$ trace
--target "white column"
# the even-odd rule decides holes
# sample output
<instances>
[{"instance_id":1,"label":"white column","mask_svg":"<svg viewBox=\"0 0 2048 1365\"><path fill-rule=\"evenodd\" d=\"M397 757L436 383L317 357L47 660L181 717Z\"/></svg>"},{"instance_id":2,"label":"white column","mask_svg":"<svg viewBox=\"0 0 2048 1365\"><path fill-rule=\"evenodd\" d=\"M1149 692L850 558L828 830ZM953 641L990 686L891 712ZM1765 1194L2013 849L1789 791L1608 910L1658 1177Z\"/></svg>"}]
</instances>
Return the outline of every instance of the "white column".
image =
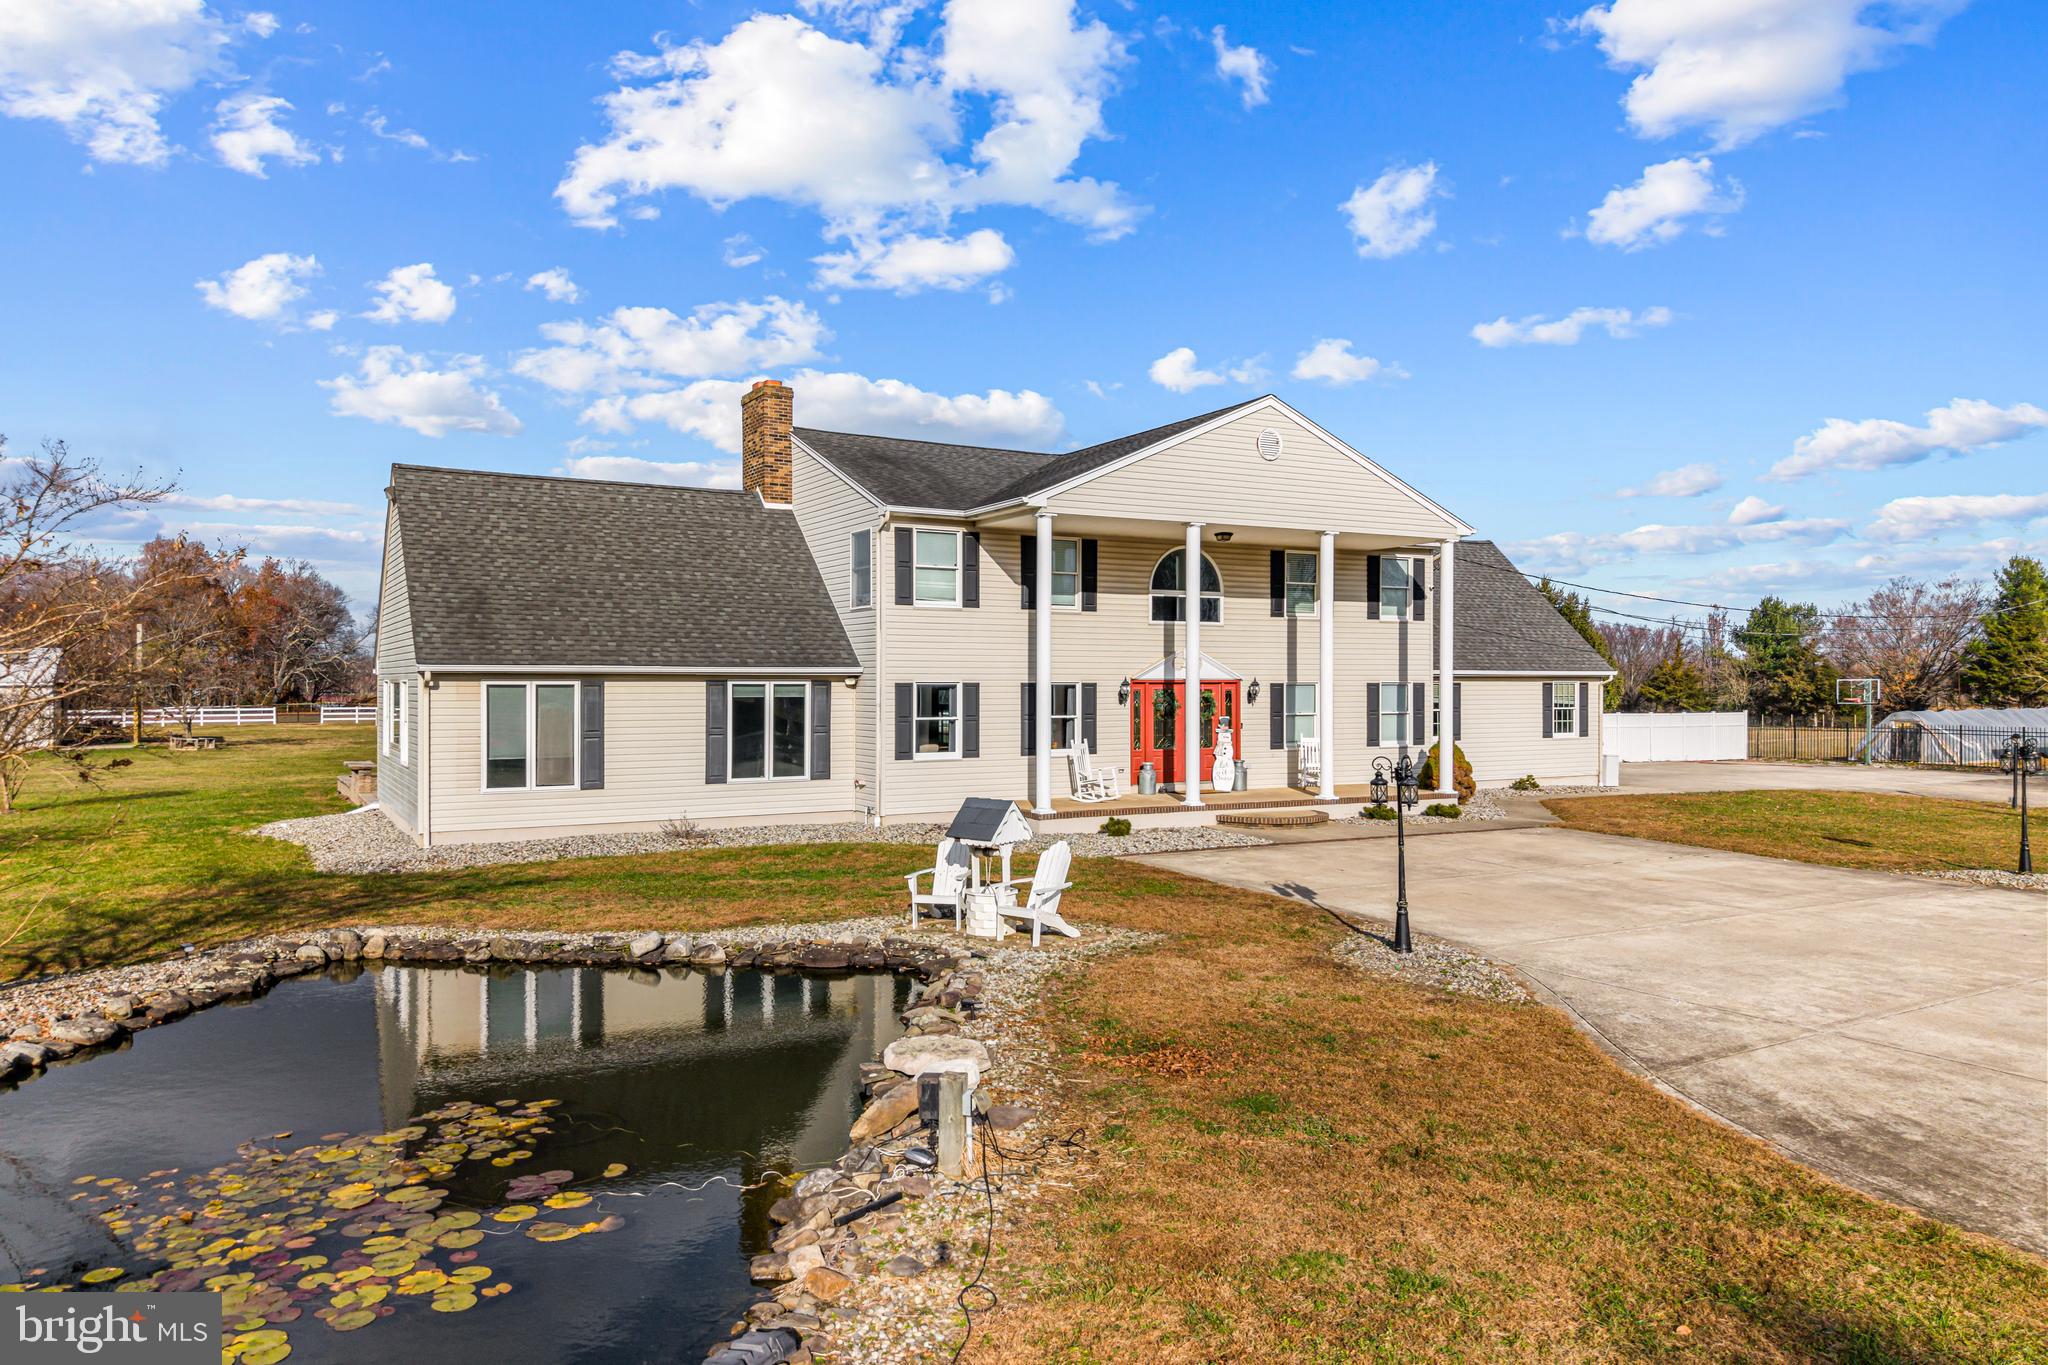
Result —
<instances>
[{"instance_id":1,"label":"white column","mask_svg":"<svg viewBox=\"0 0 2048 1365\"><path fill-rule=\"evenodd\" d=\"M1052 715L1053 517L1049 510L1039 509L1035 516L1035 543L1034 698L1034 807L1038 815L1053 814L1051 719Z\"/></svg>"},{"instance_id":2,"label":"white column","mask_svg":"<svg viewBox=\"0 0 2048 1365\"><path fill-rule=\"evenodd\" d=\"M1334 668L1335 654L1334 628L1335 614L1335 532L1325 531L1320 536L1317 580L1319 633L1319 660L1317 702L1317 736L1320 754L1318 799L1333 801L1336 797L1336 776Z\"/></svg>"},{"instance_id":3,"label":"white column","mask_svg":"<svg viewBox=\"0 0 2048 1365\"><path fill-rule=\"evenodd\" d=\"M1201 740L1200 716L1201 660L1201 607L1202 523L1191 522L1186 525L1184 556L1184 595L1185 623L1184 632L1182 772L1184 806L1190 808L1203 807L1200 776Z\"/></svg>"},{"instance_id":4,"label":"white column","mask_svg":"<svg viewBox=\"0 0 2048 1365\"><path fill-rule=\"evenodd\" d=\"M1436 592L1437 623L1439 636L1437 682L1441 718L1441 732L1436 738L1444 744L1438 777L1438 789L1451 790L1453 786L1456 748L1454 666L1454 541L1447 540L1440 545L1439 571Z\"/></svg>"}]
</instances>

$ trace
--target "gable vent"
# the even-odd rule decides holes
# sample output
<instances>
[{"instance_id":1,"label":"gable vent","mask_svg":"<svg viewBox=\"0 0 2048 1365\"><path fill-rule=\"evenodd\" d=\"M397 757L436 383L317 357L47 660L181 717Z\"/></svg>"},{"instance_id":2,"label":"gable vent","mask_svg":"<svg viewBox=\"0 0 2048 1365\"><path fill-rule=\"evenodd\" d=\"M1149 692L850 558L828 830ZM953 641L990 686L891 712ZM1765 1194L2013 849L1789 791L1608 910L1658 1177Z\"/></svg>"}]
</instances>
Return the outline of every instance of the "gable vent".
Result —
<instances>
[{"instance_id":1,"label":"gable vent","mask_svg":"<svg viewBox=\"0 0 2048 1365\"><path fill-rule=\"evenodd\" d=\"M1282 451L1282 437L1277 430L1270 428L1263 429L1257 439L1257 449L1260 456L1267 461L1276 461Z\"/></svg>"}]
</instances>

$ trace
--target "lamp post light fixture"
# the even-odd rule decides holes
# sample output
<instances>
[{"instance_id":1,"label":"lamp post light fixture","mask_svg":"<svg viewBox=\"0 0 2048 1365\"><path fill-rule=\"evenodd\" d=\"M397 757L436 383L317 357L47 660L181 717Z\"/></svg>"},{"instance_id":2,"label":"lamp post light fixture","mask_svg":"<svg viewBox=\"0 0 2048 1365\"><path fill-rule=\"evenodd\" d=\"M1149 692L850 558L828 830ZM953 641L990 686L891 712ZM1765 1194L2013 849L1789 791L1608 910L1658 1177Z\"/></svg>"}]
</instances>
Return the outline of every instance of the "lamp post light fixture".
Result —
<instances>
[{"instance_id":1,"label":"lamp post light fixture","mask_svg":"<svg viewBox=\"0 0 2048 1365\"><path fill-rule=\"evenodd\" d=\"M1392 948L1396 953L1407 954L1413 951L1410 933L1405 864L1405 820L1402 813L1404 808L1411 808L1419 802L1419 779L1414 760L1404 752L1396 761L1380 756L1373 761L1374 776L1369 787L1375 804L1385 804L1389 796L1390 782L1394 793L1397 828L1397 904Z\"/></svg>"},{"instance_id":2,"label":"lamp post light fixture","mask_svg":"<svg viewBox=\"0 0 2048 1365\"><path fill-rule=\"evenodd\" d=\"M2014 776L2019 792L2020 836L2018 871L2024 875L2033 872L2028 832L2028 778L2041 773L2043 766L2042 748L2028 735L2023 732L2014 734L2000 750L2001 769Z\"/></svg>"}]
</instances>

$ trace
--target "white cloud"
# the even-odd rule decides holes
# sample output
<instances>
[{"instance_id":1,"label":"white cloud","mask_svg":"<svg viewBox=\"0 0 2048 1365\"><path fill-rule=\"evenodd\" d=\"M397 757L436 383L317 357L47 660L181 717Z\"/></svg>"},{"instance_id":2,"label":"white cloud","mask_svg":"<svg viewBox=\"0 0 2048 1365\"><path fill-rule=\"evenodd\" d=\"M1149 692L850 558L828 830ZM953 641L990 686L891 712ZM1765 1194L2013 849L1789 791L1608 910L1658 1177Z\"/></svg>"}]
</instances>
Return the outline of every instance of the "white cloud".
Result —
<instances>
[{"instance_id":1,"label":"white cloud","mask_svg":"<svg viewBox=\"0 0 2048 1365\"><path fill-rule=\"evenodd\" d=\"M745 233L739 233L724 239L722 258L724 264L733 268L743 268L757 263L765 258L766 252Z\"/></svg>"},{"instance_id":2,"label":"white cloud","mask_svg":"<svg viewBox=\"0 0 2048 1365\"><path fill-rule=\"evenodd\" d=\"M1202 387L1222 384L1225 376L1216 372L1202 369L1198 366L1195 352L1189 347L1184 346L1173 349L1153 362L1147 371L1153 382L1175 393L1185 394Z\"/></svg>"},{"instance_id":3,"label":"white cloud","mask_svg":"<svg viewBox=\"0 0 2048 1365\"><path fill-rule=\"evenodd\" d=\"M314 312L306 317L305 324L310 329L323 332L331 330L338 320L340 315L336 310L329 309Z\"/></svg>"},{"instance_id":4,"label":"white cloud","mask_svg":"<svg viewBox=\"0 0 2048 1365\"><path fill-rule=\"evenodd\" d=\"M250 497L227 494L204 496L172 492L160 500L166 505L225 512L262 511L281 511L307 515L343 515L360 513L360 507L350 503L301 499Z\"/></svg>"},{"instance_id":5,"label":"white cloud","mask_svg":"<svg viewBox=\"0 0 2048 1365\"><path fill-rule=\"evenodd\" d=\"M1317 341L1310 349L1299 356L1291 371L1291 377L1297 380L1323 382L1337 388L1368 380L1383 374L1400 378L1403 372L1397 367L1388 367L1374 357L1353 354L1349 339L1325 338Z\"/></svg>"},{"instance_id":6,"label":"white cloud","mask_svg":"<svg viewBox=\"0 0 2048 1365\"><path fill-rule=\"evenodd\" d=\"M1386 259L1413 250L1435 231L1436 219L1429 203L1448 194L1438 183L1438 168L1433 161L1415 167L1392 166L1370 186L1359 186L1339 208L1347 218L1360 257Z\"/></svg>"},{"instance_id":7,"label":"white cloud","mask_svg":"<svg viewBox=\"0 0 2048 1365\"><path fill-rule=\"evenodd\" d=\"M806 425L968 444L1040 449L1054 442L1064 429L1064 417L1047 397L1036 392L993 389L984 394L937 395L900 380L877 380L853 373L805 370L785 376L794 390L799 421ZM740 450L739 401L749 386L748 380L704 379L674 390L607 397L591 404L580 417L586 424L614 434L630 431L636 423L657 423L700 438L731 454Z\"/></svg>"},{"instance_id":8,"label":"white cloud","mask_svg":"<svg viewBox=\"0 0 2048 1365\"><path fill-rule=\"evenodd\" d=\"M1837 541L1848 531L1848 523L1842 519L1813 518L1752 524L1672 525L1648 524L1620 533L1562 532L1512 545L1511 556L1541 571L1578 571L1643 555L1705 556L1761 543L1792 542L1819 545Z\"/></svg>"},{"instance_id":9,"label":"white cloud","mask_svg":"<svg viewBox=\"0 0 2048 1365\"><path fill-rule=\"evenodd\" d=\"M696 487L732 489L741 486L741 467L732 463L689 461L668 462L628 456L588 455L572 458L563 464L560 472L574 477L590 479Z\"/></svg>"},{"instance_id":10,"label":"white cloud","mask_svg":"<svg viewBox=\"0 0 2048 1365\"><path fill-rule=\"evenodd\" d=\"M2028 402L2002 408L1984 400L1957 399L1928 412L1924 428L1889 419L1848 420L1830 417L1818 430L1795 441L1793 453L1773 466L1766 478L1782 482L1827 469L1869 470L1917 462L1944 451L1962 454L2007 441L2048 425L2048 411Z\"/></svg>"},{"instance_id":11,"label":"white cloud","mask_svg":"<svg viewBox=\"0 0 2048 1365\"><path fill-rule=\"evenodd\" d=\"M259 256L213 279L201 279L194 283L206 305L248 320L288 325L296 320L295 304L310 292L303 282L322 273L316 257L277 252Z\"/></svg>"},{"instance_id":12,"label":"white cloud","mask_svg":"<svg viewBox=\"0 0 2048 1365\"><path fill-rule=\"evenodd\" d=\"M1241 85L1241 97L1246 110L1268 103L1267 85L1273 64L1255 48L1248 45L1234 47L1228 44L1223 25L1212 28L1211 39L1216 58L1216 74L1226 82L1235 81Z\"/></svg>"},{"instance_id":13,"label":"white cloud","mask_svg":"<svg viewBox=\"0 0 2048 1365\"><path fill-rule=\"evenodd\" d=\"M425 436L438 438L456 430L510 436L523 429L520 420L504 407L499 395L483 385L488 376L480 356L449 356L437 370L426 357L389 345L372 347L365 352L357 373L319 382L331 392L331 410L338 415L362 417L378 423L400 425Z\"/></svg>"},{"instance_id":14,"label":"white cloud","mask_svg":"<svg viewBox=\"0 0 2048 1365\"><path fill-rule=\"evenodd\" d=\"M1719 230L1716 216L1734 212L1741 208L1745 191L1733 178L1717 184L1710 157L1678 158L1646 167L1642 177L1633 185L1612 189L1590 214L1584 234L1589 241L1632 251L1667 242L1684 233L1688 219L1705 215L1709 220L1703 230L1714 236Z\"/></svg>"},{"instance_id":15,"label":"white cloud","mask_svg":"<svg viewBox=\"0 0 2048 1365\"><path fill-rule=\"evenodd\" d=\"M251 33L260 38L269 38L279 29L280 22L275 14L256 10L245 15L242 21L244 27Z\"/></svg>"},{"instance_id":16,"label":"white cloud","mask_svg":"<svg viewBox=\"0 0 2048 1365\"><path fill-rule=\"evenodd\" d=\"M426 136L409 127L394 127L388 116L375 107L370 107L361 117L362 126L379 139L396 143L411 149L426 152L436 160L448 162L472 162L477 158L462 150L444 151L435 148ZM330 112L339 112L338 106L330 106Z\"/></svg>"},{"instance_id":17,"label":"white cloud","mask_svg":"<svg viewBox=\"0 0 2048 1365\"><path fill-rule=\"evenodd\" d=\"M378 543L380 537L365 529L308 525L217 522L197 522L180 528L198 540L236 546L261 555L319 560L360 558L362 551Z\"/></svg>"},{"instance_id":18,"label":"white cloud","mask_svg":"<svg viewBox=\"0 0 2048 1365\"><path fill-rule=\"evenodd\" d=\"M1748 495L1731 509L1727 520L1734 525L1743 526L1782 520L1786 514L1785 506L1769 503L1756 495Z\"/></svg>"},{"instance_id":19,"label":"white cloud","mask_svg":"<svg viewBox=\"0 0 2048 1365\"><path fill-rule=\"evenodd\" d=\"M280 97L248 92L221 101L216 107L216 119L210 130L210 142L223 164L235 170L260 178L266 178L265 161L276 160L288 166L318 163L321 154L277 121L294 106Z\"/></svg>"},{"instance_id":20,"label":"white cloud","mask_svg":"<svg viewBox=\"0 0 2048 1365\"><path fill-rule=\"evenodd\" d=\"M530 275L523 287L528 291L540 291L551 302L572 304L580 300L581 292L565 267L554 267Z\"/></svg>"},{"instance_id":21,"label":"white cloud","mask_svg":"<svg viewBox=\"0 0 2048 1365\"><path fill-rule=\"evenodd\" d=\"M1718 489L1723 481L1719 471L1712 463L1698 462L1658 473L1641 486L1621 489L1616 496L1624 498L1654 497L1686 498L1700 496Z\"/></svg>"},{"instance_id":22,"label":"white cloud","mask_svg":"<svg viewBox=\"0 0 2048 1365\"><path fill-rule=\"evenodd\" d=\"M981 228L962 237L908 233L884 239L857 235L848 251L812 258L819 268L817 281L822 287L890 289L903 296L928 288L963 290L1011 267L1016 255L1000 232Z\"/></svg>"},{"instance_id":23,"label":"white cloud","mask_svg":"<svg viewBox=\"0 0 2048 1365\"><path fill-rule=\"evenodd\" d=\"M9 0L0 6L0 112L13 118L46 120L57 124L97 162L162 166L173 151L158 120L167 99L227 70L226 53L237 34L200 0Z\"/></svg>"},{"instance_id":24,"label":"white cloud","mask_svg":"<svg viewBox=\"0 0 2048 1365\"><path fill-rule=\"evenodd\" d=\"M1090 379L1083 381L1084 388L1093 396L1099 399L1107 400L1111 392L1121 389L1124 385L1119 381L1104 382Z\"/></svg>"},{"instance_id":25,"label":"white cloud","mask_svg":"<svg viewBox=\"0 0 2048 1365\"><path fill-rule=\"evenodd\" d=\"M453 289L437 278L432 264L423 262L394 269L372 287L380 297L364 317L373 321L392 324L409 321L443 324L457 309L457 298Z\"/></svg>"},{"instance_id":26,"label":"white cloud","mask_svg":"<svg viewBox=\"0 0 2048 1365\"><path fill-rule=\"evenodd\" d=\"M1877 66L1904 45L1930 41L1941 23L1968 0L1740 0L1615 0L1589 9L1570 22L1570 28L1593 35L1615 69L1638 72L1623 101L1630 124L1641 137L1662 138L1688 128L1707 128L1721 148L1733 147L1781 125L1837 103L1848 75Z\"/></svg>"},{"instance_id":27,"label":"white cloud","mask_svg":"<svg viewBox=\"0 0 2048 1365\"><path fill-rule=\"evenodd\" d=\"M1895 499L1880 507L1866 533L1874 539L1899 542L1926 539L1948 531L1970 531L1988 522L2026 523L2048 516L2048 493L2028 495L2008 494L1972 495L1912 496Z\"/></svg>"},{"instance_id":28,"label":"white cloud","mask_svg":"<svg viewBox=\"0 0 2048 1365\"><path fill-rule=\"evenodd\" d=\"M1610 337L1620 339L1634 336L1640 328L1668 326L1674 316L1669 308L1657 306L1645 309L1639 314L1625 308L1604 308L1582 307L1561 318L1546 319L1540 315L1530 315L1513 322L1504 315L1493 322L1475 325L1469 333L1484 346L1495 348L1513 345L1575 345L1587 329L1603 329Z\"/></svg>"},{"instance_id":29,"label":"white cloud","mask_svg":"<svg viewBox=\"0 0 2048 1365\"><path fill-rule=\"evenodd\" d=\"M607 392L658 387L674 379L695 379L799 364L814 359L831 334L817 314L804 303L771 296L763 300L701 304L686 319L663 307L621 307L594 324L580 320L544 324L539 331L554 345L525 352L513 363L514 372L565 393Z\"/></svg>"},{"instance_id":30,"label":"white cloud","mask_svg":"<svg viewBox=\"0 0 2048 1365\"><path fill-rule=\"evenodd\" d=\"M986 205L1027 205L1111 239L1129 232L1141 212L1117 186L1071 172L1086 143L1107 136L1101 110L1125 54L1119 39L1100 21L1077 22L1071 0L948 0L929 46L898 48L901 14L882 22L886 6L821 0L812 11L869 26L869 44L835 38L792 15L756 14L716 41L673 46L659 40L655 54L620 53L611 68L620 85L602 100L610 128L604 140L579 147L555 193L573 220L591 227L616 226L623 204L680 188L716 206L760 196L811 207L824 218L827 239L887 236L944 225L951 214ZM970 115L987 118L987 129L960 157L963 124Z\"/></svg>"}]
</instances>

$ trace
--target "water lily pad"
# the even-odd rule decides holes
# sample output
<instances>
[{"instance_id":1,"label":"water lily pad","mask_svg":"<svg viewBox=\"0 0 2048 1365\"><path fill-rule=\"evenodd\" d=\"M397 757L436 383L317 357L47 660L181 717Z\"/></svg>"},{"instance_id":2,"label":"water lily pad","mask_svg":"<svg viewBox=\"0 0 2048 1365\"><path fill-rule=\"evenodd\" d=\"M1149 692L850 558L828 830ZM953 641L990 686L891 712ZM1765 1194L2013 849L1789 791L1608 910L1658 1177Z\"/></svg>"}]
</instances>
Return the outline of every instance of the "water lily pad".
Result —
<instances>
[{"instance_id":1,"label":"water lily pad","mask_svg":"<svg viewBox=\"0 0 2048 1365\"><path fill-rule=\"evenodd\" d=\"M493 1272L490 1267L472 1264L464 1266L448 1274L448 1280L458 1283L478 1283L488 1279Z\"/></svg>"},{"instance_id":2,"label":"water lily pad","mask_svg":"<svg viewBox=\"0 0 2048 1365\"><path fill-rule=\"evenodd\" d=\"M243 1365L275 1365L290 1355L292 1348L286 1333L275 1329L261 1329L240 1334L228 1341L228 1348Z\"/></svg>"},{"instance_id":3,"label":"water lily pad","mask_svg":"<svg viewBox=\"0 0 2048 1365\"><path fill-rule=\"evenodd\" d=\"M124 1268L116 1266L106 1266L87 1271L81 1278L83 1283L90 1284L100 1284L116 1279L126 1273Z\"/></svg>"},{"instance_id":4,"label":"water lily pad","mask_svg":"<svg viewBox=\"0 0 2048 1365\"><path fill-rule=\"evenodd\" d=\"M418 1259L416 1254L408 1250L386 1252L372 1259L369 1268L378 1275L387 1276L396 1276L403 1275L413 1270Z\"/></svg>"},{"instance_id":5,"label":"water lily pad","mask_svg":"<svg viewBox=\"0 0 2048 1365\"><path fill-rule=\"evenodd\" d=\"M608 1165L603 1172L603 1178L614 1179L626 1173L628 1169L627 1164L614 1162Z\"/></svg>"},{"instance_id":6,"label":"water lily pad","mask_svg":"<svg viewBox=\"0 0 2048 1365\"><path fill-rule=\"evenodd\" d=\"M472 1227L481 1221L481 1215L472 1210L453 1210L443 1213L434 1220L437 1226L449 1229L460 1229Z\"/></svg>"},{"instance_id":7,"label":"water lily pad","mask_svg":"<svg viewBox=\"0 0 2048 1365\"><path fill-rule=\"evenodd\" d=\"M395 1285L396 1293L407 1295L418 1295L430 1293L439 1289L448 1282L448 1277L439 1270L421 1269L405 1276Z\"/></svg>"},{"instance_id":8,"label":"water lily pad","mask_svg":"<svg viewBox=\"0 0 2048 1365\"><path fill-rule=\"evenodd\" d=\"M507 1223L518 1223L534 1218L539 1210L532 1205L514 1204L498 1210L493 1216L495 1221Z\"/></svg>"},{"instance_id":9,"label":"water lily pad","mask_svg":"<svg viewBox=\"0 0 2048 1365\"><path fill-rule=\"evenodd\" d=\"M583 1207L591 1202L591 1195L578 1191L569 1191L551 1195L543 1201L550 1209L565 1210Z\"/></svg>"},{"instance_id":10,"label":"water lily pad","mask_svg":"<svg viewBox=\"0 0 2048 1365\"><path fill-rule=\"evenodd\" d=\"M380 1314L372 1309L358 1308L335 1315L328 1319L329 1326L336 1331L346 1332L356 1330L376 1320Z\"/></svg>"},{"instance_id":11,"label":"water lily pad","mask_svg":"<svg viewBox=\"0 0 2048 1365\"><path fill-rule=\"evenodd\" d=\"M435 1239L435 1246L446 1249L457 1250L474 1246L481 1242L484 1233L473 1228L448 1232Z\"/></svg>"},{"instance_id":12,"label":"water lily pad","mask_svg":"<svg viewBox=\"0 0 2048 1365\"><path fill-rule=\"evenodd\" d=\"M569 1240L581 1234L583 1230L563 1223L542 1220L532 1223L525 1230L525 1235L535 1241L549 1243Z\"/></svg>"}]
</instances>

